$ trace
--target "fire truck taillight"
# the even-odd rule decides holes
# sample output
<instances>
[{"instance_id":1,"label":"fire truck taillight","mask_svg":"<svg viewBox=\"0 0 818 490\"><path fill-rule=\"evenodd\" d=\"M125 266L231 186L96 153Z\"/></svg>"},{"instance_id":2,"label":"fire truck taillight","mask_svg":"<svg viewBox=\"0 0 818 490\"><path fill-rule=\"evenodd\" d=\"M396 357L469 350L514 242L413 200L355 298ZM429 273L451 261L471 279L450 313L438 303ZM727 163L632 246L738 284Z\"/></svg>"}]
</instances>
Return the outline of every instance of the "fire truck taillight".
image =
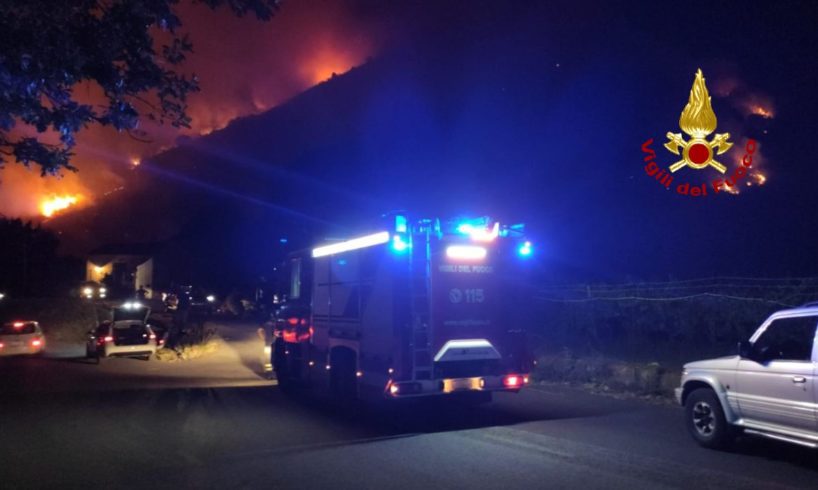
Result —
<instances>
[{"instance_id":1,"label":"fire truck taillight","mask_svg":"<svg viewBox=\"0 0 818 490\"><path fill-rule=\"evenodd\" d=\"M416 382L405 382L395 383L391 381L387 384L389 394L393 396L400 396L405 395L418 394L422 393L423 389L421 384Z\"/></svg>"},{"instance_id":2,"label":"fire truck taillight","mask_svg":"<svg viewBox=\"0 0 818 490\"><path fill-rule=\"evenodd\" d=\"M517 375L509 375L503 378L503 382L504 386L508 388L514 388L521 387L524 383L524 377Z\"/></svg>"}]
</instances>

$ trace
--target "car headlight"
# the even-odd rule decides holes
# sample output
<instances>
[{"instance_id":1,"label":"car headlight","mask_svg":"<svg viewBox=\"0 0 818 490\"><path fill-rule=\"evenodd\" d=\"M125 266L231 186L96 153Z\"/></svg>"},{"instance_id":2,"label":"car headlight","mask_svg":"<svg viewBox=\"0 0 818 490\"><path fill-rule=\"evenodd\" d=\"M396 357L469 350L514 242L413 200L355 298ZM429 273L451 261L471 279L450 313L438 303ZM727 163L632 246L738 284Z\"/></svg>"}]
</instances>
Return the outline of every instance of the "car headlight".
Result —
<instances>
[{"instance_id":1,"label":"car headlight","mask_svg":"<svg viewBox=\"0 0 818 490\"><path fill-rule=\"evenodd\" d=\"M210 302L214 302L216 298L215 297L214 295L208 295L206 298L207 301Z\"/></svg>"}]
</instances>

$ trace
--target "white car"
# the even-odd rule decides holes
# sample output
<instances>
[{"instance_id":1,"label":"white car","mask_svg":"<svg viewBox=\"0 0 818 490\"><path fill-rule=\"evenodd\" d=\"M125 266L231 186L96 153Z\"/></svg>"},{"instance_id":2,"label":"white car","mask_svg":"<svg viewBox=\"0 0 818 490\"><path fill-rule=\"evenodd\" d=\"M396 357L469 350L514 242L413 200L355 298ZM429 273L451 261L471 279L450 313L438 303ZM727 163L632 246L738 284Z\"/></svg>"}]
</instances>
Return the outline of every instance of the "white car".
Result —
<instances>
[{"instance_id":1,"label":"white car","mask_svg":"<svg viewBox=\"0 0 818 490\"><path fill-rule=\"evenodd\" d=\"M148 358L156 352L158 344L157 337L146 321L150 313L150 309L138 303L126 303L123 307L113 308L113 319L102 323L96 328L89 332L86 347L87 357L96 358L104 358L116 356L139 356Z\"/></svg>"},{"instance_id":2,"label":"white car","mask_svg":"<svg viewBox=\"0 0 818 490\"><path fill-rule=\"evenodd\" d=\"M5 324L0 327L0 356L21 355L38 355L43 353L45 349L45 338L39 324L35 321L16 321L14 322Z\"/></svg>"},{"instance_id":3,"label":"white car","mask_svg":"<svg viewBox=\"0 0 818 490\"><path fill-rule=\"evenodd\" d=\"M676 391L677 400L685 407L685 420L689 432L698 443L706 447L722 447L728 444L736 434L741 432L818 449L818 407L815 382L818 353L815 340L818 323L818 306L812 304L804 307L781 311L773 314L757 329L750 339L739 344L739 355L689 363L684 366L680 387Z\"/></svg>"}]
</instances>

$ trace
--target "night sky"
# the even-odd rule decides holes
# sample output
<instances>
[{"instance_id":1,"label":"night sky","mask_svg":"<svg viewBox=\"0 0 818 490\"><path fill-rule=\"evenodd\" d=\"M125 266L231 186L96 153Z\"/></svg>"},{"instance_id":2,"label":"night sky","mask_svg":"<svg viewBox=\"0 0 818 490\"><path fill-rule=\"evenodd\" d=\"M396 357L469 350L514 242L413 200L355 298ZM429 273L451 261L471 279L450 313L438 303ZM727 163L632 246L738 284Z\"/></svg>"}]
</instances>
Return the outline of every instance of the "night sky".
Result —
<instances>
[{"instance_id":1,"label":"night sky","mask_svg":"<svg viewBox=\"0 0 818 490\"><path fill-rule=\"evenodd\" d=\"M544 268L554 280L603 280L684 278L716 275L803 276L818 274L812 245L818 238L816 158L811 151L818 111L818 10L807 3L770 4L764 7L735 3L676 2L617 5L581 2L546 4L483 2L401 3L333 2L284 2L281 15L265 25L230 18L207 37L192 36L198 54L192 63L205 81L192 111L195 131L182 140L166 134L148 149L115 138L90 136L82 143L104 156L105 165L80 165L79 179L96 201L161 202L154 207L142 205L146 214L137 237L113 214L126 212L127 204L96 205L52 221L66 238L91 235L102 241L164 239L208 227L196 218L205 210L215 214L210 224L237 220L220 252L229 255L272 255L263 244L283 234L315 237L355 229L360 219L397 208L438 215L491 214L507 222L527 221ZM733 170L749 137L760 142L753 170L766 176L745 180L738 193L691 198L668 191L645 174L641 144L652 137L659 164L666 166L678 159L663 148L665 132L681 132L677 123L698 67L703 70L719 125L715 133L730 132L735 147L717 159ZM681 169L677 181L706 182L718 176L716 170ZM219 14L195 12L185 19L194 33L211 26ZM258 114L201 138L194 137L247 114ZM334 72L341 74L353 65L359 67L297 95ZM127 188L104 199L101 194L118 184ZM138 169L127 168L136 153L142 160ZM176 143L178 147L151 158L152 153ZM112 173L111 183L98 175Z\"/></svg>"}]
</instances>

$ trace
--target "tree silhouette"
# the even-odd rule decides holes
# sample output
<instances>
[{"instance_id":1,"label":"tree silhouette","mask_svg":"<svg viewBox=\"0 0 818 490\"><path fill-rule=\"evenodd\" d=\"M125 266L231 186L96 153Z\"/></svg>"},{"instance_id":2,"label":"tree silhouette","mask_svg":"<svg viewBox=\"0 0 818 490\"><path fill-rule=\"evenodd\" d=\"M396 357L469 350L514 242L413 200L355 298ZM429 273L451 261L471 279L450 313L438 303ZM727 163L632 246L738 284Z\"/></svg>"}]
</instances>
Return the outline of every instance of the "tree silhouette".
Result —
<instances>
[{"instance_id":1,"label":"tree silhouette","mask_svg":"<svg viewBox=\"0 0 818 490\"><path fill-rule=\"evenodd\" d=\"M197 77L180 73L179 68L193 47L187 36L180 32L181 20L176 13L180 0L78 0L64 1L42 0L0 0L0 168L9 161L17 161L27 166L33 163L40 165L42 175L58 173L61 169L76 170L70 163L76 132L92 123L111 126L121 131L135 131L141 117L179 127L189 127L190 119L186 112L188 94L199 89ZM190 0L214 8L226 5L237 16L252 14L260 20L269 20L278 9L278 0ZM103 95L104 103L94 105L76 100L74 87L85 83L97 86Z\"/></svg>"}]
</instances>

